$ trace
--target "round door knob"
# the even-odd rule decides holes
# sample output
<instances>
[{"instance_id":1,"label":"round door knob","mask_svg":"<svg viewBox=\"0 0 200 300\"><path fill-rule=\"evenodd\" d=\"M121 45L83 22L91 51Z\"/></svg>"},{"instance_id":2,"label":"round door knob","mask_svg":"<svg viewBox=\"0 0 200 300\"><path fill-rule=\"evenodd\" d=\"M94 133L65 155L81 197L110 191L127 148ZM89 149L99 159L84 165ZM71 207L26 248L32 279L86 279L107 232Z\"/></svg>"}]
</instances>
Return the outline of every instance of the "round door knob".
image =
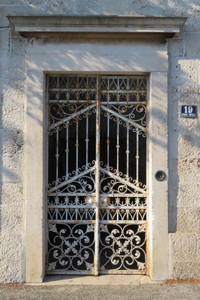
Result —
<instances>
[{"instance_id":1,"label":"round door knob","mask_svg":"<svg viewBox=\"0 0 200 300\"><path fill-rule=\"evenodd\" d=\"M166 175L164 171L160 170L156 172L155 177L157 181L164 181L164 180L166 177Z\"/></svg>"}]
</instances>

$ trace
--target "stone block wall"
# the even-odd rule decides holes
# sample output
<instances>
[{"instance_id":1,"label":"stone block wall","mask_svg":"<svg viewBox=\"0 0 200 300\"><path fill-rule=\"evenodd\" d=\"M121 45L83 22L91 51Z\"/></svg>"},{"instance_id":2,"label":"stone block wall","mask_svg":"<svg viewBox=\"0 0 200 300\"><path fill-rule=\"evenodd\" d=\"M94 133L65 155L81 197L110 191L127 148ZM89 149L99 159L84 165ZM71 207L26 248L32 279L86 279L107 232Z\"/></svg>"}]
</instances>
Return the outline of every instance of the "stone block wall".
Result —
<instances>
[{"instance_id":1,"label":"stone block wall","mask_svg":"<svg viewBox=\"0 0 200 300\"><path fill-rule=\"evenodd\" d=\"M196 18L196 14L199 15L195 5L195 19L190 15L186 8L184 15L188 16L188 20L184 27L182 39L169 41L169 172L170 176L169 181L169 225L171 257L170 273L171 277L180 278L195 278L199 277L199 248L200 226L200 195L199 197L200 164L199 153L200 155L199 114L200 89L199 80L199 61L200 55L198 43L200 42L200 38L199 25ZM198 109L198 119L185 119L180 117L180 106L185 104L190 105L197 105Z\"/></svg>"},{"instance_id":2,"label":"stone block wall","mask_svg":"<svg viewBox=\"0 0 200 300\"><path fill-rule=\"evenodd\" d=\"M5 16L7 6L4 7L4 3L0 3L1 22L0 26L0 171L0 237L0 282L19 282L23 281L22 261L23 243L23 167L23 117L24 113L25 85L25 57L26 41L18 38L10 40L10 32L9 23Z\"/></svg>"},{"instance_id":3,"label":"stone block wall","mask_svg":"<svg viewBox=\"0 0 200 300\"><path fill-rule=\"evenodd\" d=\"M170 276L180 278L199 277L200 251L200 143L200 7L199 0L126 0L122 1L114 0L34 0L0 0L0 164L1 168L0 179L0 282L20 282L25 280L24 249L25 232L23 214L25 208L23 197L23 158L24 141L23 137L24 125L24 112L26 75L25 70L26 46L30 41L19 36L11 37L11 27L6 15L19 14L37 14L118 15L144 15L187 16L188 19L179 37L169 41L168 47L169 51L169 109L168 113L169 123L169 217L170 269ZM193 104L198 106L198 119L186 119L180 118L180 104Z\"/></svg>"}]
</instances>

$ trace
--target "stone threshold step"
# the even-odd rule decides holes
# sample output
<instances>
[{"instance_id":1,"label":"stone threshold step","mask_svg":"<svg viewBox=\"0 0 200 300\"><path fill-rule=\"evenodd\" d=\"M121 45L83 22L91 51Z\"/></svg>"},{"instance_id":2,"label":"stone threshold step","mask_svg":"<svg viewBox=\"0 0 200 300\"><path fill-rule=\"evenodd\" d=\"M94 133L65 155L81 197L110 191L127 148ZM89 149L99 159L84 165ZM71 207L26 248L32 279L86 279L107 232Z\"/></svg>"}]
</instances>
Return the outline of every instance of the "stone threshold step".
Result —
<instances>
[{"instance_id":1,"label":"stone threshold step","mask_svg":"<svg viewBox=\"0 0 200 300\"><path fill-rule=\"evenodd\" d=\"M84 275L80 276L80 275L76 276L70 275L72 276L60 275L56 276L46 276L43 282L41 283L26 283L26 285L39 285L43 286L50 285L72 285L70 286L77 285L129 285L138 285L145 284L156 283L155 281L151 281L149 277L150 276L142 275L112 275L90 276Z\"/></svg>"}]
</instances>

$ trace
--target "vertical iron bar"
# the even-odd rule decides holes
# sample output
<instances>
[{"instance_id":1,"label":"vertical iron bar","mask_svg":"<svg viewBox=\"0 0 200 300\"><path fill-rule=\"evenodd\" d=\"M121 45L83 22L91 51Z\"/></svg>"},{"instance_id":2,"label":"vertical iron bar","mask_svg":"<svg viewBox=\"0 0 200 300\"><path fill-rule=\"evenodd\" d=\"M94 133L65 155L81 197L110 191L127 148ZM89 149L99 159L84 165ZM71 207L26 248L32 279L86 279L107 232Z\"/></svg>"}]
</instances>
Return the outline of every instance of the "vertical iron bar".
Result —
<instances>
[{"instance_id":1,"label":"vertical iron bar","mask_svg":"<svg viewBox=\"0 0 200 300\"><path fill-rule=\"evenodd\" d=\"M138 184L139 182L139 131L137 128L136 133L136 180Z\"/></svg>"},{"instance_id":2,"label":"vertical iron bar","mask_svg":"<svg viewBox=\"0 0 200 300\"><path fill-rule=\"evenodd\" d=\"M70 98L69 89L69 76L67 76L67 100L71 99Z\"/></svg>"},{"instance_id":3,"label":"vertical iron bar","mask_svg":"<svg viewBox=\"0 0 200 300\"><path fill-rule=\"evenodd\" d=\"M126 150L127 156L127 167L126 174L127 172L127 177L129 177L129 152L130 154L129 147L129 127L128 129L129 124L127 124L127 152Z\"/></svg>"},{"instance_id":4,"label":"vertical iron bar","mask_svg":"<svg viewBox=\"0 0 200 300\"><path fill-rule=\"evenodd\" d=\"M97 276L99 273L99 241L100 237L99 218L99 214L100 204L99 206L100 198L99 192L100 188L100 75L97 75L97 93L96 112L96 170L95 174L96 196L96 211L95 230L95 248L94 267L94 274Z\"/></svg>"},{"instance_id":5,"label":"vertical iron bar","mask_svg":"<svg viewBox=\"0 0 200 300\"><path fill-rule=\"evenodd\" d=\"M77 115L76 122L76 146L75 144L76 148L76 174L78 174L78 146L79 148L78 139L78 128L79 120L78 122L78 117Z\"/></svg>"},{"instance_id":6,"label":"vertical iron bar","mask_svg":"<svg viewBox=\"0 0 200 300\"><path fill-rule=\"evenodd\" d=\"M58 126L56 133L56 186L58 183L58 171L59 165L58 167L59 161L59 128ZM59 76L57 76L57 85L56 87L58 90L59 86ZM59 102L59 92L57 89L57 102Z\"/></svg>"},{"instance_id":7,"label":"vertical iron bar","mask_svg":"<svg viewBox=\"0 0 200 300\"><path fill-rule=\"evenodd\" d=\"M58 175L58 169L59 165L58 167L59 161L59 128L57 128L56 137L56 156L55 154L56 158L56 186L58 183L58 178L59 180Z\"/></svg>"},{"instance_id":8,"label":"vertical iron bar","mask_svg":"<svg viewBox=\"0 0 200 300\"><path fill-rule=\"evenodd\" d=\"M109 95L110 85L109 87L110 81L108 77L107 81L108 80L107 88L108 92L107 97L107 101L109 104L110 98L110 93Z\"/></svg>"},{"instance_id":9,"label":"vertical iron bar","mask_svg":"<svg viewBox=\"0 0 200 300\"><path fill-rule=\"evenodd\" d=\"M89 96L88 92L89 88L89 84L87 83L89 83L88 78L87 76L86 81L86 98L88 102L89 100Z\"/></svg>"},{"instance_id":10,"label":"vertical iron bar","mask_svg":"<svg viewBox=\"0 0 200 300\"><path fill-rule=\"evenodd\" d=\"M136 133L136 179L138 186L139 184L139 131L137 128ZM139 80L137 77L137 87L139 87ZM137 102L139 100L138 96L137 98Z\"/></svg>"},{"instance_id":11,"label":"vertical iron bar","mask_svg":"<svg viewBox=\"0 0 200 300\"><path fill-rule=\"evenodd\" d=\"M117 152L117 167L116 165L117 172L117 176L119 173L119 147L120 149L119 140L119 117L117 117L117 146L116 144Z\"/></svg>"},{"instance_id":12,"label":"vertical iron bar","mask_svg":"<svg viewBox=\"0 0 200 300\"><path fill-rule=\"evenodd\" d=\"M116 101L117 99L117 103L119 103L120 97L120 95L118 91L116 95L117 97ZM120 88L119 83L119 77L117 80L117 90L121 89Z\"/></svg>"},{"instance_id":13,"label":"vertical iron bar","mask_svg":"<svg viewBox=\"0 0 200 300\"><path fill-rule=\"evenodd\" d=\"M109 151L110 137L110 125L109 118L109 114L108 112L107 119L107 166L109 169Z\"/></svg>"},{"instance_id":14,"label":"vertical iron bar","mask_svg":"<svg viewBox=\"0 0 200 300\"><path fill-rule=\"evenodd\" d=\"M88 166L88 144L89 140L88 137L88 113L86 113L86 140L85 138L86 146L86 169L88 169L87 164Z\"/></svg>"},{"instance_id":15,"label":"vertical iron bar","mask_svg":"<svg viewBox=\"0 0 200 300\"><path fill-rule=\"evenodd\" d=\"M67 121L66 134L66 151L65 149L66 153L66 179L68 176L68 163L69 149L69 124Z\"/></svg>"}]
</instances>

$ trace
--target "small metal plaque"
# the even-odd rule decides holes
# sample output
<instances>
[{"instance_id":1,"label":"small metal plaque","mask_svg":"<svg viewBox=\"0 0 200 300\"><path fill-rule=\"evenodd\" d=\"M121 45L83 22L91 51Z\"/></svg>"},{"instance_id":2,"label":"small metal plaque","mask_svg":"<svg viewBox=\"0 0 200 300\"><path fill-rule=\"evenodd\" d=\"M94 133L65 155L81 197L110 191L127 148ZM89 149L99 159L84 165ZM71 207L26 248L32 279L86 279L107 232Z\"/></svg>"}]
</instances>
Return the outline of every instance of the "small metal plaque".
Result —
<instances>
[{"instance_id":1,"label":"small metal plaque","mask_svg":"<svg viewBox=\"0 0 200 300\"><path fill-rule=\"evenodd\" d=\"M196 106L186 105L182 105L181 108L181 117L191 118L195 118L197 115L197 108Z\"/></svg>"}]
</instances>

